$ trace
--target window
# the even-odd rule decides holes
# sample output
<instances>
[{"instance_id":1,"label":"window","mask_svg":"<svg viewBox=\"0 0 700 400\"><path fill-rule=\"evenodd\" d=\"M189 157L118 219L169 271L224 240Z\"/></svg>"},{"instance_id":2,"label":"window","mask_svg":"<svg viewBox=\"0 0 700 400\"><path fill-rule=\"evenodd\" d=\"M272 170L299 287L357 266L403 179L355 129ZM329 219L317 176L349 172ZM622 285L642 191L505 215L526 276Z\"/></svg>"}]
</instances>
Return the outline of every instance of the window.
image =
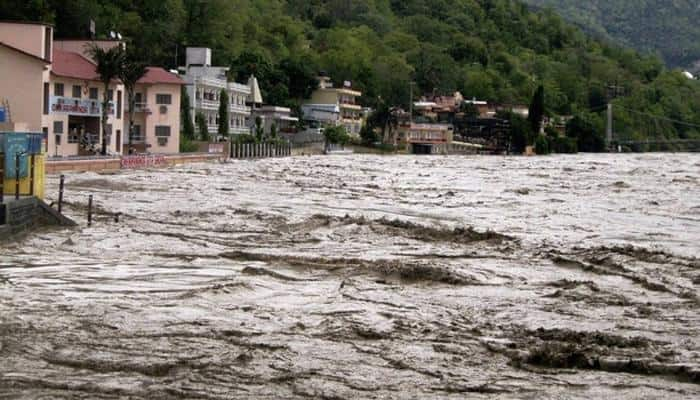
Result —
<instances>
[{"instance_id":1,"label":"window","mask_svg":"<svg viewBox=\"0 0 700 400\"><path fill-rule=\"evenodd\" d=\"M56 146L60 146L61 144L61 139L62 135L56 134L55 137L55 144Z\"/></svg>"},{"instance_id":2,"label":"window","mask_svg":"<svg viewBox=\"0 0 700 400\"><path fill-rule=\"evenodd\" d=\"M143 97L142 93L135 93L134 98L135 103L141 103L143 102L142 97Z\"/></svg>"},{"instance_id":3,"label":"window","mask_svg":"<svg viewBox=\"0 0 700 400\"><path fill-rule=\"evenodd\" d=\"M108 100L113 101L113 99L114 95L113 90L109 89L108 92Z\"/></svg>"},{"instance_id":4,"label":"window","mask_svg":"<svg viewBox=\"0 0 700 400\"><path fill-rule=\"evenodd\" d=\"M95 100L97 100L99 96L98 93L98 88L90 88L89 91L89 98Z\"/></svg>"},{"instance_id":5,"label":"window","mask_svg":"<svg viewBox=\"0 0 700 400\"><path fill-rule=\"evenodd\" d=\"M52 28L50 27L45 27L44 49L44 59L48 61L52 60L51 59L52 53L52 47L51 49L52 41Z\"/></svg>"},{"instance_id":6,"label":"window","mask_svg":"<svg viewBox=\"0 0 700 400\"><path fill-rule=\"evenodd\" d=\"M60 83L55 83L54 86L54 95L56 96L60 96L60 97L64 96L64 84Z\"/></svg>"},{"instance_id":7,"label":"window","mask_svg":"<svg viewBox=\"0 0 700 400\"><path fill-rule=\"evenodd\" d=\"M49 94L50 86L48 82L44 83L43 92L43 114L48 116L49 112Z\"/></svg>"},{"instance_id":8,"label":"window","mask_svg":"<svg viewBox=\"0 0 700 400\"><path fill-rule=\"evenodd\" d=\"M53 126L53 132L58 135L62 134L64 133L63 129L64 129L63 125L63 121L54 121Z\"/></svg>"},{"instance_id":9,"label":"window","mask_svg":"<svg viewBox=\"0 0 700 400\"><path fill-rule=\"evenodd\" d=\"M139 125L134 125L132 131L131 129L129 141L133 143L139 142L143 142L146 140L145 139L142 135L141 130L141 126Z\"/></svg>"},{"instance_id":10,"label":"window","mask_svg":"<svg viewBox=\"0 0 700 400\"><path fill-rule=\"evenodd\" d=\"M117 119L121 119L122 115L122 93L121 91L117 91L117 104L116 117Z\"/></svg>"},{"instance_id":11,"label":"window","mask_svg":"<svg viewBox=\"0 0 700 400\"><path fill-rule=\"evenodd\" d=\"M73 85L72 88L72 97L75 98L80 99L81 97L81 93L82 89L81 86L77 85Z\"/></svg>"},{"instance_id":12,"label":"window","mask_svg":"<svg viewBox=\"0 0 700 400\"><path fill-rule=\"evenodd\" d=\"M168 105L172 104L172 95L168 94L157 94L156 97L156 103L160 105Z\"/></svg>"},{"instance_id":13,"label":"window","mask_svg":"<svg viewBox=\"0 0 700 400\"><path fill-rule=\"evenodd\" d=\"M72 144L79 143L80 135L80 131L81 127L78 125L69 125L68 140L66 141L70 144Z\"/></svg>"},{"instance_id":14,"label":"window","mask_svg":"<svg viewBox=\"0 0 700 400\"><path fill-rule=\"evenodd\" d=\"M155 136L161 138L166 137L170 137L171 135L171 127L169 126L156 126L155 129Z\"/></svg>"}]
</instances>

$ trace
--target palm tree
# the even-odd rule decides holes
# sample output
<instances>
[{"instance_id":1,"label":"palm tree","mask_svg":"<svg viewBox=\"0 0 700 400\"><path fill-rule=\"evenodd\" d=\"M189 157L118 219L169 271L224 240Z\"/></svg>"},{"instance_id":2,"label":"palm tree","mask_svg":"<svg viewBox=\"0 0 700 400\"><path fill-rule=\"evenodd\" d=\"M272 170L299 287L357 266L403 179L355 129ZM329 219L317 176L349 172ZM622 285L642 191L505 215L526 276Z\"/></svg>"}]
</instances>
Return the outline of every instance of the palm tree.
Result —
<instances>
[{"instance_id":1,"label":"palm tree","mask_svg":"<svg viewBox=\"0 0 700 400\"><path fill-rule=\"evenodd\" d=\"M88 53L96 64L96 71L99 76L99 80L104 84L101 119L102 133L102 144L101 155L107 155L107 144L106 137L108 122L108 111L110 99L109 96L109 87L112 82L120 77L121 72L123 68L125 58L124 51L120 45L108 49L104 49L94 44L88 48Z\"/></svg>"},{"instance_id":2,"label":"palm tree","mask_svg":"<svg viewBox=\"0 0 700 400\"><path fill-rule=\"evenodd\" d=\"M133 147L131 136L134 124L135 94L135 87L138 81L146 75L147 69L146 65L136 60L131 53L124 60L123 66L119 75L120 79L124 85L127 96L128 106L128 112L129 124L127 134L128 139L129 137L129 149L131 154Z\"/></svg>"}]
</instances>

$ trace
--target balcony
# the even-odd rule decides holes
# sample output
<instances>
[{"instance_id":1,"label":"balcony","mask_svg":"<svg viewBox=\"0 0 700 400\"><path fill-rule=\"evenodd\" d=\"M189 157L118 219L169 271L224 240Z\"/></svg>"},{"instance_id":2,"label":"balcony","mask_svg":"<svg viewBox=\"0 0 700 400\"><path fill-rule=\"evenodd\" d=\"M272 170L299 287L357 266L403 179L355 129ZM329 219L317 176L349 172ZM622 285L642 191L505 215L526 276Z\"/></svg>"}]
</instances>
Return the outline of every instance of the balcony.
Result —
<instances>
[{"instance_id":1,"label":"balcony","mask_svg":"<svg viewBox=\"0 0 700 400\"><path fill-rule=\"evenodd\" d=\"M148 106L147 103L143 102L136 102L134 105L134 113L142 113L151 114L151 111Z\"/></svg>"},{"instance_id":2,"label":"balcony","mask_svg":"<svg viewBox=\"0 0 700 400\"><path fill-rule=\"evenodd\" d=\"M231 104L230 107L230 111L231 113L244 114L249 115L251 111L251 108L247 106L243 105L239 105Z\"/></svg>"},{"instance_id":3,"label":"balcony","mask_svg":"<svg viewBox=\"0 0 700 400\"><path fill-rule=\"evenodd\" d=\"M134 144L139 144L144 143L146 142L146 138L144 134L140 133L141 134L134 134L130 135L129 139L129 143Z\"/></svg>"},{"instance_id":4,"label":"balcony","mask_svg":"<svg viewBox=\"0 0 700 400\"><path fill-rule=\"evenodd\" d=\"M219 104L221 104L217 101L211 100L206 100L198 99L196 102L195 108L201 109L214 110L218 110L219 108Z\"/></svg>"},{"instance_id":5,"label":"balcony","mask_svg":"<svg viewBox=\"0 0 700 400\"><path fill-rule=\"evenodd\" d=\"M226 88L227 86L227 81L224 79L219 79L208 77L200 77L195 81L199 85L213 87L221 89L222 88Z\"/></svg>"},{"instance_id":6,"label":"balcony","mask_svg":"<svg viewBox=\"0 0 700 400\"><path fill-rule=\"evenodd\" d=\"M251 133L250 128L246 127L232 127L228 130L232 134L247 134Z\"/></svg>"},{"instance_id":7,"label":"balcony","mask_svg":"<svg viewBox=\"0 0 700 400\"><path fill-rule=\"evenodd\" d=\"M362 107L360 105L356 104L353 102L340 102L339 105L341 109L346 109L350 110L361 111L362 109Z\"/></svg>"}]
</instances>

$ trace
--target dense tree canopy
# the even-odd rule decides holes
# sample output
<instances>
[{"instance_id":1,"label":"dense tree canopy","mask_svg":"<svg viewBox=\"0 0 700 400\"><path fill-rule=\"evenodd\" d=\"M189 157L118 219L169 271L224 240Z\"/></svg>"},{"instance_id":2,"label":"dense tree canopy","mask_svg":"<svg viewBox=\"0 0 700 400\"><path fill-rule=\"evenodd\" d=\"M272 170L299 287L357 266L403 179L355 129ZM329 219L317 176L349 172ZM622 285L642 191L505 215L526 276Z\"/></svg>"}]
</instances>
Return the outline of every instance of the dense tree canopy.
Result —
<instances>
[{"instance_id":1,"label":"dense tree canopy","mask_svg":"<svg viewBox=\"0 0 700 400\"><path fill-rule=\"evenodd\" d=\"M25 19L55 22L57 38L84 36L90 19L95 19L99 35L105 36L110 30L120 31L149 63L171 68L184 63L184 47L189 46L207 46L213 49L214 64L231 66L233 75L242 82L255 72L267 102L294 106L313 89L315 72L325 71L337 82L348 80L365 93L360 100L364 105L375 107L381 100L389 105L406 105L409 101L409 82L416 82L416 94L460 90L467 99L473 97L494 102L529 104L537 87L543 86L545 113L564 115L595 111L586 117L596 119L594 126L601 126L610 85L620 86L623 96L616 99L615 129L620 138L635 138L647 136L698 137L697 129L671 122L652 124L632 111L666 117L700 125L700 88L698 82L686 79L678 72L667 70L660 59L594 40L549 10L533 12L521 2L510 0L124 0L117 1L98 0L5 0L0 3L0 19Z\"/></svg>"},{"instance_id":2,"label":"dense tree canopy","mask_svg":"<svg viewBox=\"0 0 700 400\"><path fill-rule=\"evenodd\" d=\"M700 16L700 10L697 0L570 0L523 0L528 3L540 7L551 7L557 10L566 18L599 37L616 41L646 52L659 53L672 66L700 69L700 43L700 25L696 22Z\"/></svg>"}]
</instances>

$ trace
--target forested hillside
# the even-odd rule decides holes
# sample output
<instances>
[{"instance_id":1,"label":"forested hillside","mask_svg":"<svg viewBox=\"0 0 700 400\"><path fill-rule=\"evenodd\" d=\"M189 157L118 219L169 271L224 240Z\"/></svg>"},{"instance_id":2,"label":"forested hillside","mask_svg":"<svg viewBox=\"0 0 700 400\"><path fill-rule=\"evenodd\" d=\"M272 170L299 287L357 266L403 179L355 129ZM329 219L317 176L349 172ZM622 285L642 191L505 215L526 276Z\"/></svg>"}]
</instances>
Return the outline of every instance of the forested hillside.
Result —
<instances>
[{"instance_id":1,"label":"forested hillside","mask_svg":"<svg viewBox=\"0 0 700 400\"><path fill-rule=\"evenodd\" d=\"M525 0L525 2L541 7L552 7L561 13L564 17L588 31L602 38L607 38L640 50L660 54L669 65L700 70L700 65L696 65L700 59L700 3L696 0L577 0Z\"/></svg>"},{"instance_id":2,"label":"forested hillside","mask_svg":"<svg viewBox=\"0 0 700 400\"><path fill-rule=\"evenodd\" d=\"M350 80L365 93L362 100L366 105L374 106L380 97L389 104L408 104L409 82L416 81L419 91L444 93L459 90L466 96L492 101L528 103L537 85L544 85L546 111L555 114L581 114L602 130L603 116L598 112L604 108L609 85L619 85L626 97L617 99L617 103L627 108L700 124L700 92L697 82L665 69L660 59L593 40L551 11L532 12L523 3L509 0L84 0L3 0L0 4L0 19L39 19L55 23L58 37L84 36L90 18L95 18L100 36L112 30L121 32L149 62L169 67L181 64L185 45L213 47L215 64L232 65L235 74L242 78L252 71L258 75L267 101L280 104L295 103L308 92L310 79L318 70L325 70L337 81ZM627 137L643 137L648 134L687 137L698 136L697 129L668 122L654 122L654 132L648 131L649 121L619 108L616 114L616 129Z\"/></svg>"}]
</instances>

